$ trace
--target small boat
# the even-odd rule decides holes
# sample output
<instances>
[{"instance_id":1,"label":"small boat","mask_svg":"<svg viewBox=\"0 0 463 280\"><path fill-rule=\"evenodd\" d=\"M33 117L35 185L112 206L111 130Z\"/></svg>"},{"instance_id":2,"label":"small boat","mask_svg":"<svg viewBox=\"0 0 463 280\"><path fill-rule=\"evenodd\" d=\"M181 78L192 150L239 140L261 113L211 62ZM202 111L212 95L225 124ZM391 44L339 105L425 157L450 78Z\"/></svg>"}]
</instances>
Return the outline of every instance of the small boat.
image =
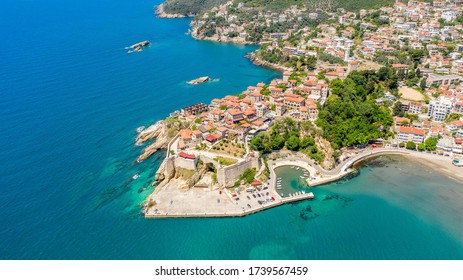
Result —
<instances>
[{"instance_id":1,"label":"small boat","mask_svg":"<svg viewBox=\"0 0 463 280\"><path fill-rule=\"evenodd\" d=\"M300 178L304 179L305 177L304 176L300 176Z\"/></svg>"},{"instance_id":2,"label":"small boat","mask_svg":"<svg viewBox=\"0 0 463 280\"><path fill-rule=\"evenodd\" d=\"M132 177L133 180L135 180L139 178L139 174L137 173L138 174L134 174Z\"/></svg>"},{"instance_id":3,"label":"small boat","mask_svg":"<svg viewBox=\"0 0 463 280\"><path fill-rule=\"evenodd\" d=\"M282 193L279 194L281 195L279 196L284 197L284 194Z\"/></svg>"},{"instance_id":4,"label":"small boat","mask_svg":"<svg viewBox=\"0 0 463 280\"><path fill-rule=\"evenodd\" d=\"M291 166L292 169L296 168L294 167L296 166Z\"/></svg>"},{"instance_id":5,"label":"small boat","mask_svg":"<svg viewBox=\"0 0 463 280\"><path fill-rule=\"evenodd\" d=\"M136 131L137 133L141 133L144 129L145 130L146 127L145 126L141 126L137 128Z\"/></svg>"}]
</instances>

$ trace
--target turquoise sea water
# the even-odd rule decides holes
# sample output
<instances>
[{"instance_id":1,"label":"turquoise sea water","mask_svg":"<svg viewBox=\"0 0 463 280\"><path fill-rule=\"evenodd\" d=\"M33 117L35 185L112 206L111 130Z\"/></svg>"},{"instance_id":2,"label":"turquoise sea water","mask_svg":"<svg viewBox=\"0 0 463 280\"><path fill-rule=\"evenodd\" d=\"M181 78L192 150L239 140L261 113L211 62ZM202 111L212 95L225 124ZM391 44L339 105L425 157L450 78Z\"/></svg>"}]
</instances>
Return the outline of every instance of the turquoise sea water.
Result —
<instances>
[{"instance_id":1,"label":"turquoise sea water","mask_svg":"<svg viewBox=\"0 0 463 280\"><path fill-rule=\"evenodd\" d=\"M0 5L0 29L2 36L0 47L0 259L286 259L290 258L313 259L444 259L463 258L462 186L430 170L423 176L417 176L425 168L401 159L381 159L368 164L356 178L340 184L332 184L314 189L316 200L279 207L244 218L147 220L141 217L138 204L149 194L152 178L162 158L162 152L140 165L134 162L141 148L134 146L134 129L165 117L172 111L195 102L208 102L215 97L240 92L248 86L261 81L267 82L280 74L254 66L242 56L255 48L196 41L184 34L188 29L189 19L163 20L154 18L152 8L159 0L55 1L5 0ZM185 86L184 81L206 74L221 81L193 87ZM154 44L140 53L126 54L125 47L142 40L149 40ZM135 172L141 175L136 181L130 179ZM138 194L140 187L148 189Z\"/></svg>"},{"instance_id":2,"label":"turquoise sea water","mask_svg":"<svg viewBox=\"0 0 463 280\"><path fill-rule=\"evenodd\" d=\"M294 168L290 166L282 166L275 169L275 172L278 179L281 179L280 183L281 189L277 191L285 196L283 197L287 197L291 194L294 194L298 192L303 191L310 192L309 188L306 182L307 176L303 173L310 174L304 169L293 166Z\"/></svg>"}]
</instances>

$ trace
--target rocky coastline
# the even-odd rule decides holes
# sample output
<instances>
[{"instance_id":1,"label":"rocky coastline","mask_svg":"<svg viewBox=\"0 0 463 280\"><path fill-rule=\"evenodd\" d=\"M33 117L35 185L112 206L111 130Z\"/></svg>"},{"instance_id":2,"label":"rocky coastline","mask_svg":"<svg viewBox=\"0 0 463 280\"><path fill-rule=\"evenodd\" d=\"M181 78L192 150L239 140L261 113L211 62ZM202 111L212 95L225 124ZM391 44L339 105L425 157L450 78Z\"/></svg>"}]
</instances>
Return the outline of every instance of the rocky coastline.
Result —
<instances>
[{"instance_id":1,"label":"rocky coastline","mask_svg":"<svg viewBox=\"0 0 463 280\"><path fill-rule=\"evenodd\" d=\"M145 160L161 149L166 149L168 144L172 139L174 137L169 137L169 129L163 120L155 124L150 126L139 134L136 139L136 145L141 145L149 141L155 140L149 145L145 148L144 148L142 152L137 159L138 163Z\"/></svg>"},{"instance_id":2,"label":"rocky coastline","mask_svg":"<svg viewBox=\"0 0 463 280\"><path fill-rule=\"evenodd\" d=\"M211 41L221 43L228 43L244 45L253 45L253 43L246 40L240 37L228 38L230 37L225 36L221 36L217 35L217 34L211 37L207 37L203 35L198 35L197 29L196 27L192 27L192 28L189 32L189 33L194 39L198 40Z\"/></svg>"},{"instance_id":3,"label":"rocky coastline","mask_svg":"<svg viewBox=\"0 0 463 280\"><path fill-rule=\"evenodd\" d=\"M207 37L203 35L198 35L197 28L193 26L189 33L194 39L199 40L211 41L221 43L229 43L245 45L255 45L255 44L239 37L232 38L219 36L220 35L215 35L211 37ZM268 62L260 59L256 55L254 51L250 53L245 56L250 59L255 65L267 68L281 72L289 71L293 71L293 68L285 67L281 65Z\"/></svg>"},{"instance_id":4,"label":"rocky coastline","mask_svg":"<svg viewBox=\"0 0 463 280\"><path fill-rule=\"evenodd\" d=\"M282 72L289 71L293 71L293 69L288 67L283 66L278 64L271 63L267 61L262 60L258 58L255 52L248 53L245 57L249 58L255 65L267 68L278 71Z\"/></svg>"},{"instance_id":5,"label":"rocky coastline","mask_svg":"<svg viewBox=\"0 0 463 280\"><path fill-rule=\"evenodd\" d=\"M166 13L164 9L164 2L156 7L155 8L155 15L159 18L182 18L193 17L196 15L194 14L186 14L188 15L180 14L174 14Z\"/></svg>"}]
</instances>

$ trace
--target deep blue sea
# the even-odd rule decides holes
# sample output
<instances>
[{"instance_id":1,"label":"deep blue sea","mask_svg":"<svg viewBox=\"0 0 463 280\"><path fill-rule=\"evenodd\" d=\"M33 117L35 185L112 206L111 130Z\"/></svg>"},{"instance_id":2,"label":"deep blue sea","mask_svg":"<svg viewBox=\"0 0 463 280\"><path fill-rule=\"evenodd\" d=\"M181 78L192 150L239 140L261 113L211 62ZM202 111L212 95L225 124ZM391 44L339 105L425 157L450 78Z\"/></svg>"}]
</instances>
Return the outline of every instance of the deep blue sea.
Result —
<instances>
[{"instance_id":1,"label":"deep blue sea","mask_svg":"<svg viewBox=\"0 0 463 280\"><path fill-rule=\"evenodd\" d=\"M367 164L355 179L315 188L316 200L279 207L243 218L147 220L140 216L140 204L152 190L149 184L163 156L160 152L144 163L138 164L134 161L142 148L134 146L135 129L166 117L170 112L196 102L209 102L212 98L237 93L258 82L267 82L281 74L252 65L243 55L256 48L197 41L185 34L188 30L189 19L156 19L152 8L162 0L102 0L98 1L16 0L2 0L0 12L0 259L463 259L463 186L417 164L400 158L381 158ZM143 40L151 40L152 46L139 53L126 54L125 47ZM220 81L192 87L185 85L185 81L204 75L212 76ZM137 180L130 180L135 173L141 174ZM146 191L138 193L140 187L147 187ZM423 175L417 175L424 170L429 170Z\"/></svg>"}]
</instances>

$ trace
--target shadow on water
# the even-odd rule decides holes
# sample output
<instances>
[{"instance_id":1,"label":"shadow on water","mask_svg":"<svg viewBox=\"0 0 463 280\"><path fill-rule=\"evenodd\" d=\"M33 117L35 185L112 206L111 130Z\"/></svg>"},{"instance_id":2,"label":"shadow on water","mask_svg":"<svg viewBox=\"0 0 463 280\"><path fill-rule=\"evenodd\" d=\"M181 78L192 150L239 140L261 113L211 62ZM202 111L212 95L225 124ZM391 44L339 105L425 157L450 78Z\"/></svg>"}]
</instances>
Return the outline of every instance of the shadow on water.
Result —
<instances>
[{"instance_id":1,"label":"shadow on water","mask_svg":"<svg viewBox=\"0 0 463 280\"><path fill-rule=\"evenodd\" d=\"M354 171L350 173L341 179L337 181L336 180L336 184L343 184L359 176L360 174L360 169L358 168L354 168Z\"/></svg>"},{"instance_id":2,"label":"shadow on water","mask_svg":"<svg viewBox=\"0 0 463 280\"><path fill-rule=\"evenodd\" d=\"M348 197L337 194L328 193L326 194L322 194L312 200L308 201L303 201L292 203L291 202L290 207L298 208L302 209L299 212L299 218L306 221L312 220L319 217L329 215L333 213L342 208L344 208L354 201L353 199ZM293 222L297 223L297 219Z\"/></svg>"}]
</instances>

